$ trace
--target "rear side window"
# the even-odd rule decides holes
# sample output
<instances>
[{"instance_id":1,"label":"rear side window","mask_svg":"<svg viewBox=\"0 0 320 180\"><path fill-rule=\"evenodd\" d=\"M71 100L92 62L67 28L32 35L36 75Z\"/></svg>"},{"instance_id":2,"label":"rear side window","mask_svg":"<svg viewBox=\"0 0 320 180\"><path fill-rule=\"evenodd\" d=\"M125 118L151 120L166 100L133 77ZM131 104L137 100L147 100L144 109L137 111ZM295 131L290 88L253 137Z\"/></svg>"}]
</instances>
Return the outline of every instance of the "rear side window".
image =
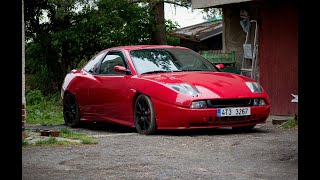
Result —
<instances>
[{"instance_id":1,"label":"rear side window","mask_svg":"<svg viewBox=\"0 0 320 180\"><path fill-rule=\"evenodd\" d=\"M106 52L102 53L101 53L96 56L93 58L84 66L83 70L85 70L85 71L90 73L94 72L95 68L96 68L99 61L106 53Z\"/></svg>"}]
</instances>

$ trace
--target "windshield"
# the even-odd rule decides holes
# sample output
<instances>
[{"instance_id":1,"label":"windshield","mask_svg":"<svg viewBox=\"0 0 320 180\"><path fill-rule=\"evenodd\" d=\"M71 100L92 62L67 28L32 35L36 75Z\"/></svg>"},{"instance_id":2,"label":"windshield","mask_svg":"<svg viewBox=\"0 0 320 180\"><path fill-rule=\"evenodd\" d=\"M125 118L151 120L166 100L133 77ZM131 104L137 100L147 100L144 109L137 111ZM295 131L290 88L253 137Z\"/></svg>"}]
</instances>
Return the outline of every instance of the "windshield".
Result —
<instances>
[{"instance_id":1,"label":"windshield","mask_svg":"<svg viewBox=\"0 0 320 180\"><path fill-rule=\"evenodd\" d=\"M158 73L165 72L172 72L193 71L209 71L218 72L217 68L212 64L197 53L191 50L187 49L180 49L169 48L165 49L148 49L134 50L130 52L131 58L138 74Z\"/></svg>"}]
</instances>

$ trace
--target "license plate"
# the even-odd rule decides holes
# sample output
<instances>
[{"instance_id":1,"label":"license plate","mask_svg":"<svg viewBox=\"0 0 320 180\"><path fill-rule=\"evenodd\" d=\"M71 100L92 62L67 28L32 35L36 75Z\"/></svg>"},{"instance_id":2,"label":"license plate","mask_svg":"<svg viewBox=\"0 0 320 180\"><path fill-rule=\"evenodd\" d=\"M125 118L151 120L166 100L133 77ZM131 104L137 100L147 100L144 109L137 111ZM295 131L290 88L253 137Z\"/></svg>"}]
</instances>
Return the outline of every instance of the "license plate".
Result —
<instances>
[{"instance_id":1,"label":"license plate","mask_svg":"<svg viewBox=\"0 0 320 180\"><path fill-rule=\"evenodd\" d=\"M231 116L244 116L249 115L251 114L250 107L239 107L235 108L218 108L217 111L217 115L218 117Z\"/></svg>"}]
</instances>

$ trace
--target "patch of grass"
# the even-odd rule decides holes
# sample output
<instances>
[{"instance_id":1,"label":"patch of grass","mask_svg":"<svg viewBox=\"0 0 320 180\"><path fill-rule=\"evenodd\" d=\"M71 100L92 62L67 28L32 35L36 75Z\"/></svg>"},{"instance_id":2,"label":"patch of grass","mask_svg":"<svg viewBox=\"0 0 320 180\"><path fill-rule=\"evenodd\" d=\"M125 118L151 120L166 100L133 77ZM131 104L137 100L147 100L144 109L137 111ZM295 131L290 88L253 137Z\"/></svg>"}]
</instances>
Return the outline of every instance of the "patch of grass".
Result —
<instances>
[{"instance_id":1,"label":"patch of grass","mask_svg":"<svg viewBox=\"0 0 320 180\"><path fill-rule=\"evenodd\" d=\"M97 141L95 141L90 137L83 137L81 140L82 144L97 144Z\"/></svg>"},{"instance_id":2,"label":"patch of grass","mask_svg":"<svg viewBox=\"0 0 320 180\"><path fill-rule=\"evenodd\" d=\"M23 140L22 141L22 147L25 147L29 145L29 143L27 141Z\"/></svg>"},{"instance_id":3,"label":"patch of grass","mask_svg":"<svg viewBox=\"0 0 320 180\"><path fill-rule=\"evenodd\" d=\"M81 142L72 142L67 140L63 140L59 139L59 140L55 137L46 137L42 140L38 140L34 143L29 143L26 139L22 141L22 147L27 147L33 145L39 146L50 145L70 145L89 144L97 144L97 141L83 133L81 133L74 131L69 128L63 128L59 130L60 132L59 137L69 139L78 140ZM40 136L38 135L28 135L31 134L31 133L30 131L26 131L28 137L33 137L33 140L36 136ZM32 134L36 134L34 133L32 133Z\"/></svg>"},{"instance_id":4,"label":"patch of grass","mask_svg":"<svg viewBox=\"0 0 320 180\"><path fill-rule=\"evenodd\" d=\"M95 142L91 137L89 137L85 134L74 131L69 128L63 128L61 129L60 130L60 136L65 138L74 139L80 140L82 144L97 144L96 140Z\"/></svg>"},{"instance_id":5,"label":"patch of grass","mask_svg":"<svg viewBox=\"0 0 320 180\"><path fill-rule=\"evenodd\" d=\"M282 123L280 126L283 128L297 128L298 126L298 117L297 119L293 118L290 119L286 122Z\"/></svg>"},{"instance_id":6,"label":"patch of grass","mask_svg":"<svg viewBox=\"0 0 320 180\"><path fill-rule=\"evenodd\" d=\"M44 140L40 140L35 143L37 145L43 145L54 144L58 142L56 138L54 137L49 137L49 138Z\"/></svg>"},{"instance_id":7,"label":"patch of grass","mask_svg":"<svg viewBox=\"0 0 320 180\"><path fill-rule=\"evenodd\" d=\"M58 124L62 124L64 123L62 110L62 105L61 101L60 96L59 94L55 94L46 96L46 97L42 95L40 91L36 90L34 90L29 92L26 96L27 105L26 108L27 113L26 114L26 123L29 124L51 125Z\"/></svg>"},{"instance_id":8,"label":"patch of grass","mask_svg":"<svg viewBox=\"0 0 320 180\"><path fill-rule=\"evenodd\" d=\"M62 145L77 145L80 143L76 142L64 141L59 141L55 144Z\"/></svg>"}]
</instances>

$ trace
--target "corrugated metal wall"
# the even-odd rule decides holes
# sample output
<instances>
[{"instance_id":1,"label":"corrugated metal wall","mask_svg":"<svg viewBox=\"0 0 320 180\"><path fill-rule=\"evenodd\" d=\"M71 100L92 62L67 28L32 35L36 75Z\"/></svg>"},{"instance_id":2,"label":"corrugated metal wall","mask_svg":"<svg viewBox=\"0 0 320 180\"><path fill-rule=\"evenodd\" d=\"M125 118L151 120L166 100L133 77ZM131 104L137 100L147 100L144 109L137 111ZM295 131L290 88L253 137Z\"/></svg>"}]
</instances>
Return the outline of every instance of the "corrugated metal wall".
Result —
<instances>
[{"instance_id":1,"label":"corrugated metal wall","mask_svg":"<svg viewBox=\"0 0 320 180\"><path fill-rule=\"evenodd\" d=\"M297 7L293 5L278 5L274 6L274 5L261 9L260 34L259 41L260 77L260 83L263 85L270 97L272 105L271 110L271 114L276 115L293 115L298 112L298 103L291 103L292 98L291 93L298 94L298 14Z\"/></svg>"}]
</instances>

